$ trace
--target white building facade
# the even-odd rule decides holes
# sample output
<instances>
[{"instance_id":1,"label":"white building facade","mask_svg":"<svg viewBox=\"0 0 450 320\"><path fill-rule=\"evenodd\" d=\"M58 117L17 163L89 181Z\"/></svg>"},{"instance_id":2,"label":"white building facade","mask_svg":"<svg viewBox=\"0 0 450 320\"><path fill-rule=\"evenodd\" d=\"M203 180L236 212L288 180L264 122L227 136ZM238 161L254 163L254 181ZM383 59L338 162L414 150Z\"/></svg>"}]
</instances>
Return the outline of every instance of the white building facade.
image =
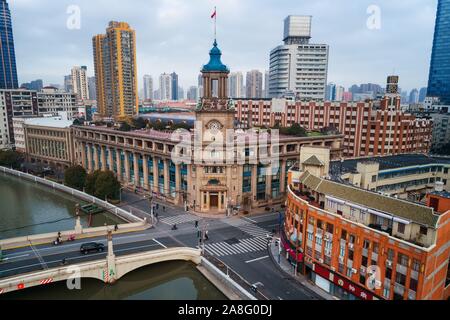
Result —
<instances>
[{"instance_id":1,"label":"white building facade","mask_svg":"<svg viewBox=\"0 0 450 320\"><path fill-rule=\"evenodd\" d=\"M325 44L313 44L309 43L311 36L311 16L290 16L285 19L284 45L278 46L270 52L269 89L269 96L275 98L282 97L288 93L293 94L301 99L307 99L324 100L327 81L329 49L329 46Z\"/></svg>"}]
</instances>

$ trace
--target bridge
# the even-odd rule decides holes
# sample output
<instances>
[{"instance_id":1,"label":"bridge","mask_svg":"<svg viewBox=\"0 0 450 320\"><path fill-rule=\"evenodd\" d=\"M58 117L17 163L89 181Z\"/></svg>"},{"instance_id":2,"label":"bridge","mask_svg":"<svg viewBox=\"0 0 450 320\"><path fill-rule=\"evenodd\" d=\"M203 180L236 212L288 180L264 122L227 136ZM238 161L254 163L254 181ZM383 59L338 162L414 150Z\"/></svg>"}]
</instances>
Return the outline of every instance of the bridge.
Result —
<instances>
[{"instance_id":1,"label":"bridge","mask_svg":"<svg viewBox=\"0 0 450 320\"><path fill-rule=\"evenodd\" d=\"M178 260L179 261L189 261L198 265L202 262L201 249L185 248L169 248L138 253L116 257L113 250L112 237L110 232L108 239L108 253L105 259L103 259L67 266L62 266L40 271L32 272L0 279L0 294L55 282L78 278L92 278L97 279L106 283L113 283L128 273L141 267L162 262Z\"/></svg>"}]
</instances>

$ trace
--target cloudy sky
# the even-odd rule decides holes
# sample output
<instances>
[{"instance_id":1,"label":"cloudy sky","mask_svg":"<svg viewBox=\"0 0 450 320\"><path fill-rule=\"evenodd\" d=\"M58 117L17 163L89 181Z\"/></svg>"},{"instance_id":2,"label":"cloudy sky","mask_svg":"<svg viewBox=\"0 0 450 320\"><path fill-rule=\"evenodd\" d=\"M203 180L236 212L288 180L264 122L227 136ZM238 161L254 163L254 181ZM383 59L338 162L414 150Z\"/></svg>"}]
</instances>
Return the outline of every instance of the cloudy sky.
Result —
<instances>
[{"instance_id":1,"label":"cloudy sky","mask_svg":"<svg viewBox=\"0 0 450 320\"><path fill-rule=\"evenodd\" d=\"M218 41L223 53L223 60L233 71L268 70L269 51L282 42L283 20L289 14L313 15L312 42L330 44L329 81L348 87L355 83L378 83L384 85L386 76L394 72L399 75L402 89L410 89L427 85L437 0L200 0L8 0L12 13L19 79L21 83L40 78L46 83L63 83L63 75L68 74L73 65L88 65L89 74L93 76L92 48L91 39L94 34L104 33L109 20L127 21L137 32L137 54L139 74L139 87L142 87L142 75L150 74L157 78L160 73L176 71L180 76L181 85L185 87L196 84L196 79L202 65L208 61L208 53L213 40L213 24L210 16L215 5L218 12ZM71 5L79 6L81 21L79 29L69 29L66 24L70 16L67 12ZM367 21L372 17L367 8L375 4L380 10L380 29L367 28Z\"/></svg>"}]
</instances>

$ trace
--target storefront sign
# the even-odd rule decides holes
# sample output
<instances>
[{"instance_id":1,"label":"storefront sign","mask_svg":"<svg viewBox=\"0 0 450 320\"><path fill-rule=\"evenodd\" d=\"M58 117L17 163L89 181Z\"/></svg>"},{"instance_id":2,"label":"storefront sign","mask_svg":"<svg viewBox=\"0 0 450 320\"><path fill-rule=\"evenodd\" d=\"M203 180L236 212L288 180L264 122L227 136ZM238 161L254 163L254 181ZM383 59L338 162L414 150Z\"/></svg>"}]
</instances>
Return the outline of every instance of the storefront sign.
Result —
<instances>
[{"instance_id":1,"label":"storefront sign","mask_svg":"<svg viewBox=\"0 0 450 320\"><path fill-rule=\"evenodd\" d=\"M361 299L366 300L372 300L377 299L373 294L348 280L342 277L337 274L333 273L328 269L316 264L314 264L313 270L315 273L341 287L353 295Z\"/></svg>"}]
</instances>

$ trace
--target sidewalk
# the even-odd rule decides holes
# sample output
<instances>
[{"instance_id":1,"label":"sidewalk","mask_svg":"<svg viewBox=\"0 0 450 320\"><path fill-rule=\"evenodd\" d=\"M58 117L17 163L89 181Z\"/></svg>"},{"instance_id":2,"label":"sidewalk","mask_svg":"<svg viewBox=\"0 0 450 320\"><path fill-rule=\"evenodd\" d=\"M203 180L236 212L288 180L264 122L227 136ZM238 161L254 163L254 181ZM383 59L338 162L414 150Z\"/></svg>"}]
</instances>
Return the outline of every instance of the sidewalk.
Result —
<instances>
[{"instance_id":1,"label":"sidewalk","mask_svg":"<svg viewBox=\"0 0 450 320\"><path fill-rule=\"evenodd\" d=\"M280 259L280 263L278 263L279 253L279 248L275 245L276 241L271 241L268 251L273 263L283 272L298 282L305 287L319 296L326 300L340 300L334 296L329 294L323 290L313 284L304 276L298 272L295 276L295 269L286 258L284 252L281 253Z\"/></svg>"}]
</instances>

